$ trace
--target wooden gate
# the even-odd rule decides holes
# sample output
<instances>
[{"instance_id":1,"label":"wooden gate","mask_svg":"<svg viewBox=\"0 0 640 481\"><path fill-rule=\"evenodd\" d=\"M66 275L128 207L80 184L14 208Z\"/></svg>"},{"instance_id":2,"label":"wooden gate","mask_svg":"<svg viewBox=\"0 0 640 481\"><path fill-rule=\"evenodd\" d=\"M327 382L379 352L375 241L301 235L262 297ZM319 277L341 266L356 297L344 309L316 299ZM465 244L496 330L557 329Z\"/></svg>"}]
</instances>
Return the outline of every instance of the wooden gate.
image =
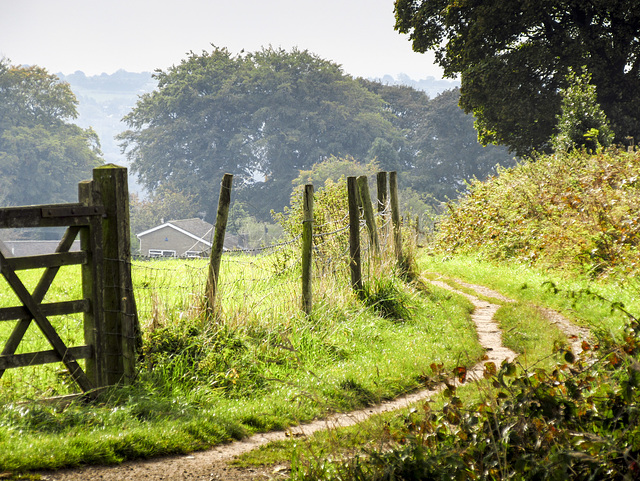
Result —
<instances>
[{"instance_id":1,"label":"wooden gate","mask_svg":"<svg viewBox=\"0 0 640 481\"><path fill-rule=\"evenodd\" d=\"M127 169L113 165L107 165L93 170L93 180L79 183L79 203L4 208L0 209L0 228L68 227L54 253L23 257L12 257L0 248L0 271L22 305L0 309L0 322L18 320L0 355L0 378L6 369L57 362L62 362L81 390L86 393L100 387L132 381L135 375L136 352L140 337L131 277ZM69 265L81 265L82 298L63 302L43 303L46 294L60 268ZM49 320L50 316L84 313L84 346L66 346ZM42 332L53 349L45 351L15 354L32 320ZM35 288L30 293L17 275L16 270L46 268ZM79 252L69 252L78 235L81 247ZM85 370L78 364L79 359L86 359Z\"/></svg>"}]
</instances>

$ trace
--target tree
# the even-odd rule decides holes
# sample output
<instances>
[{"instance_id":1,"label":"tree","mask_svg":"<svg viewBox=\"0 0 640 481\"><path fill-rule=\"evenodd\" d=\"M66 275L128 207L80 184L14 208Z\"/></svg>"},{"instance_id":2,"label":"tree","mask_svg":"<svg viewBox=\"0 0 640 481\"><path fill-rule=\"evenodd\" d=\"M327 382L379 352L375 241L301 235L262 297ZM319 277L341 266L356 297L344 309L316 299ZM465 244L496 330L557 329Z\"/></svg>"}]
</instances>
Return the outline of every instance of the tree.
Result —
<instances>
[{"instance_id":1,"label":"tree","mask_svg":"<svg viewBox=\"0 0 640 481\"><path fill-rule=\"evenodd\" d=\"M141 199L137 194L130 194L130 221L132 236L146 230L157 226L164 222L172 220L177 220L197 217L198 214L192 197L163 186L157 190L147 198Z\"/></svg>"},{"instance_id":2,"label":"tree","mask_svg":"<svg viewBox=\"0 0 640 481\"><path fill-rule=\"evenodd\" d=\"M207 211L210 219L215 212L213 202L223 172L233 172L239 180L233 185L243 203L265 216L271 208L281 209L288 201L292 180L303 170L331 155L351 155L364 159L375 139L380 138L391 140L399 135L390 120L383 101L341 70L338 65L305 51L267 48L257 52L233 56L227 49L215 48L211 53L191 54L180 65L172 67L166 72L157 72L158 90L142 97L131 113L124 118L131 130L122 133L119 138L143 184L151 190L165 183L177 186L196 198L201 210Z\"/></svg>"},{"instance_id":3,"label":"tree","mask_svg":"<svg viewBox=\"0 0 640 481\"><path fill-rule=\"evenodd\" d=\"M411 171L415 166L416 158L421 156L426 148L423 135L428 125L426 120L431 108L431 100L425 92L408 86L400 85L391 85L360 79L361 84L372 92L380 96L385 101L385 107L391 116L391 121L401 134L390 142L383 139L377 139L369 152L368 158L377 158L381 165L385 166L392 163L398 171ZM395 150L395 154L390 151L391 148Z\"/></svg>"},{"instance_id":4,"label":"tree","mask_svg":"<svg viewBox=\"0 0 640 481\"><path fill-rule=\"evenodd\" d=\"M310 183L317 185L322 185L329 179L335 183L342 177L355 176L355 177L364 175L369 176L373 176L380 171L379 165L374 161L364 164L359 162L351 156L347 156L340 158L331 156L321 162L315 164L308 170L301 170L298 175L292 182L295 187L301 186Z\"/></svg>"},{"instance_id":5,"label":"tree","mask_svg":"<svg viewBox=\"0 0 640 481\"><path fill-rule=\"evenodd\" d=\"M614 135L610 128L606 115L598 104L596 98L596 88L589 83L591 77L585 70L579 76L571 70L568 79L569 84L567 88L561 90L562 101L561 106L561 114L558 118L558 132L551 141L555 151L565 151L583 147L590 151L594 151L600 146L605 147L611 145Z\"/></svg>"},{"instance_id":6,"label":"tree","mask_svg":"<svg viewBox=\"0 0 640 481\"><path fill-rule=\"evenodd\" d=\"M597 88L598 102L610 120L617 142L622 142L628 136L640 137L640 11L635 0L546 0L539 2L509 2L493 0L395 0L396 30L409 34L416 52L435 51L437 61L448 77L461 76L461 106L476 117L476 126L482 143L503 143L520 156L536 150L547 151L556 125L556 117L560 112L560 89L566 87L566 76L570 67L576 70L585 65L592 76L592 82Z\"/></svg>"},{"instance_id":7,"label":"tree","mask_svg":"<svg viewBox=\"0 0 640 481\"><path fill-rule=\"evenodd\" d=\"M492 145L484 146L478 142L477 133L473 127L473 117L459 108L460 90L456 88L442 93L431 101L429 112L424 117L425 126L420 139L416 140L420 146L420 154L416 156L412 173L407 183L415 190L422 192L428 192L441 202L455 198L466 191L468 182L474 179L483 180L496 173L496 166L509 167L515 165L515 161L505 147Z\"/></svg>"},{"instance_id":8,"label":"tree","mask_svg":"<svg viewBox=\"0 0 640 481\"><path fill-rule=\"evenodd\" d=\"M76 107L77 101L68 84L60 82L58 78L39 67L24 67L12 66L7 59L0 59L0 159L0 172L7 186L3 201L10 205L23 205L41 203L67 202L77 200L77 182L91 177L91 170L101 164L98 136L92 129L82 129L69 121L77 116Z\"/></svg>"}]
</instances>

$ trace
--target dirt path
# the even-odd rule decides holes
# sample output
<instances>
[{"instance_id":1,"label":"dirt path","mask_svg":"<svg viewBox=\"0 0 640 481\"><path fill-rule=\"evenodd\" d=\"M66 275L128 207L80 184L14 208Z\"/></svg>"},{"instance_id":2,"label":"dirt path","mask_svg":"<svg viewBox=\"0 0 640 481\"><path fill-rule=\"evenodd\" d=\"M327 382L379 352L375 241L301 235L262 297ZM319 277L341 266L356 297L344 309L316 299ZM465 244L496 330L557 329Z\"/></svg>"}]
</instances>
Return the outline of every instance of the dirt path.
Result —
<instances>
[{"instance_id":1,"label":"dirt path","mask_svg":"<svg viewBox=\"0 0 640 481\"><path fill-rule=\"evenodd\" d=\"M111 481L134 480L194 480L223 480L234 481L279 479L288 476L288 466L279 466L256 469L237 469L228 464L234 457L273 441L287 439L292 436L305 437L319 430L352 425L362 421L371 415L400 409L416 402L430 398L442 389L441 386L434 389L420 391L377 406L358 411L336 415L308 424L295 427L286 432L274 432L255 435L245 440L188 455L165 457L151 460L127 462L117 466L94 466L78 469L41 473L43 481L75 481L96 480ZM477 364L467 375L468 380L482 377L485 362L493 362L498 366L506 359L513 360L517 355L502 345L502 334L493 317L499 306L454 289L441 281L427 281L439 287L445 288L466 296L475 305L472 320L476 325L480 344L487 350L487 359ZM551 322L556 323L577 345L588 335L588 331L576 327L555 311L545 310ZM509 302L510 300L496 292L484 287L463 283L468 287L485 296Z\"/></svg>"}]
</instances>

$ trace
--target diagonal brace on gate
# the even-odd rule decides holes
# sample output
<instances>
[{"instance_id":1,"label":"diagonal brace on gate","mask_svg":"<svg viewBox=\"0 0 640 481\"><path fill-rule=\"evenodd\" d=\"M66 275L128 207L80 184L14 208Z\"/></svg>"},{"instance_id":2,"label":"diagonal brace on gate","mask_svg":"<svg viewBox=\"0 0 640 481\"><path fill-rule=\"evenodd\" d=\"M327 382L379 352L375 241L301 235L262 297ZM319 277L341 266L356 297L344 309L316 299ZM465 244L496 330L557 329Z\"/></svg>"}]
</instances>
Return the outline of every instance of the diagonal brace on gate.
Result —
<instances>
[{"instance_id":1,"label":"diagonal brace on gate","mask_svg":"<svg viewBox=\"0 0 640 481\"><path fill-rule=\"evenodd\" d=\"M32 317L27 317L20 320L15 327L6 343L1 355L8 356L15 354L18 347L31 323ZM59 270L61 267L49 267L43 273L31 296L36 303L41 303ZM55 253L64 253L69 251L79 231L80 227L70 227L66 230L64 235L56 249ZM0 379L5 371L0 369Z\"/></svg>"},{"instance_id":2,"label":"diagonal brace on gate","mask_svg":"<svg viewBox=\"0 0 640 481\"><path fill-rule=\"evenodd\" d=\"M40 304L46 293L46 288L42 287L40 291L35 293L39 297L36 298L28 291L0 250L0 272L4 277L47 339L73 378L84 392L91 390L93 386L76 360L69 352L67 347L55 330L48 319L42 312ZM30 320L24 319L19 322L28 326Z\"/></svg>"}]
</instances>

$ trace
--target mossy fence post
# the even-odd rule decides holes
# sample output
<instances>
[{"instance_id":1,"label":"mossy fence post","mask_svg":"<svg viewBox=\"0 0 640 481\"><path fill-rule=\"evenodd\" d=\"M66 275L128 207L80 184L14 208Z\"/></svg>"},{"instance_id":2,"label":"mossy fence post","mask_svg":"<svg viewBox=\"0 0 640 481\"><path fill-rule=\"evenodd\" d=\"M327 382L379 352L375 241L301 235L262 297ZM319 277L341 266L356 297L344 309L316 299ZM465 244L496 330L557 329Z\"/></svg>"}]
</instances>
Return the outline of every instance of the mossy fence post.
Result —
<instances>
[{"instance_id":1,"label":"mossy fence post","mask_svg":"<svg viewBox=\"0 0 640 481\"><path fill-rule=\"evenodd\" d=\"M215 308L220 266L223 248L230 204L233 175L228 173L223 176L221 185L215 226L209 262L207 282L205 293L206 297L206 313L210 319L215 313Z\"/></svg>"},{"instance_id":2,"label":"mossy fence post","mask_svg":"<svg viewBox=\"0 0 640 481\"><path fill-rule=\"evenodd\" d=\"M136 373L137 348L141 345L141 332L137 315L131 272L131 256L128 181L127 168L109 164L93 170L92 192L80 191L86 200L99 197L105 209L105 214L102 220L102 250L104 261L103 271L104 275L103 294L104 324L102 328L105 338L104 347L104 381L108 386L123 382L127 384L133 383Z\"/></svg>"},{"instance_id":3,"label":"mossy fence post","mask_svg":"<svg viewBox=\"0 0 640 481\"><path fill-rule=\"evenodd\" d=\"M351 284L353 289L357 292L362 291L363 286L362 282L360 244L360 228L359 195L356 177L347 177L348 200L349 222L349 241L350 263Z\"/></svg>"},{"instance_id":4,"label":"mossy fence post","mask_svg":"<svg viewBox=\"0 0 640 481\"><path fill-rule=\"evenodd\" d=\"M313 204L314 188L312 184L307 184L304 189L303 208L302 250L302 306L303 310L307 315L311 314L313 304L312 295L312 260L313 238Z\"/></svg>"},{"instance_id":5,"label":"mossy fence post","mask_svg":"<svg viewBox=\"0 0 640 481\"><path fill-rule=\"evenodd\" d=\"M377 189L377 196L378 204L377 209L379 213L383 213L385 211L388 198L388 194L387 185L388 184L387 177L387 172L382 171L377 173L376 179Z\"/></svg>"},{"instance_id":6,"label":"mossy fence post","mask_svg":"<svg viewBox=\"0 0 640 481\"><path fill-rule=\"evenodd\" d=\"M404 257L402 251L402 239L400 213L398 195L397 172L393 171L389 173L389 189L393 229L394 245L397 262L400 267L404 267Z\"/></svg>"},{"instance_id":7,"label":"mossy fence post","mask_svg":"<svg viewBox=\"0 0 640 481\"><path fill-rule=\"evenodd\" d=\"M357 178L361 202L366 223L368 230L370 242L373 248L375 255L378 255L380 251L379 247L379 243L373 211L369 189L367 176L361 176Z\"/></svg>"},{"instance_id":8,"label":"mossy fence post","mask_svg":"<svg viewBox=\"0 0 640 481\"><path fill-rule=\"evenodd\" d=\"M388 242L388 234L387 215L385 212L387 207L388 197L388 174L385 170L377 173L376 179L377 191L377 208L378 212L381 217L381 224L383 228L381 231L381 235L383 239L382 243L386 246Z\"/></svg>"}]
</instances>

